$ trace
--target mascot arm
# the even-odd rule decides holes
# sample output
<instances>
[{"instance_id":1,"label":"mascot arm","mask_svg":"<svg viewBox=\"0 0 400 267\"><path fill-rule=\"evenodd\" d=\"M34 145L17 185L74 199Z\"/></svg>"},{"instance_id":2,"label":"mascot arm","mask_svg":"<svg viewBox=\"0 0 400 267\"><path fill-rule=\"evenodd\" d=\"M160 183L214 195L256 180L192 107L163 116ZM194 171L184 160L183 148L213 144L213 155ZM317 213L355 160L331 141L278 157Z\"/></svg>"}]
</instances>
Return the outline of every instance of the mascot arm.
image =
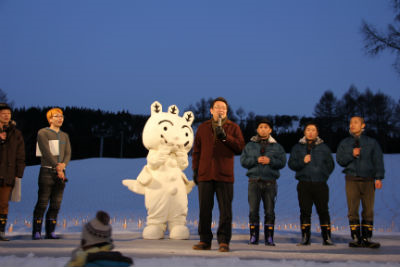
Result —
<instances>
[{"instance_id":1,"label":"mascot arm","mask_svg":"<svg viewBox=\"0 0 400 267\"><path fill-rule=\"evenodd\" d=\"M194 186L195 186L195 183L193 181L189 181L184 173L182 171L181 177L184 182L184 183L186 187L186 193L189 194Z\"/></svg>"}]
</instances>

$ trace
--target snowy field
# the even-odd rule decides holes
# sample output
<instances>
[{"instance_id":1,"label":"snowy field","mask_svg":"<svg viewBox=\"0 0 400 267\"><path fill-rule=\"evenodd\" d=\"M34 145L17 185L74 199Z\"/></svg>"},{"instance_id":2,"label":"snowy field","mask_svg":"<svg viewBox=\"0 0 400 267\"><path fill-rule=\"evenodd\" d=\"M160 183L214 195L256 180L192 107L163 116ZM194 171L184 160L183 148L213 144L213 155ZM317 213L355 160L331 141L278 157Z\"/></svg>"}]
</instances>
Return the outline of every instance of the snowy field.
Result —
<instances>
[{"instance_id":1,"label":"snowy field","mask_svg":"<svg viewBox=\"0 0 400 267\"><path fill-rule=\"evenodd\" d=\"M113 231L115 235L116 249L134 258L136 266L259 266L263 265L284 266L309 266L320 265L322 261L327 266L400 266L400 187L397 181L398 165L400 155L385 155L386 178L381 189L376 192L375 211L375 240L382 242L382 248L376 251L362 249L356 250L347 248L349 233L346 213L347 209L342 168L337 165L329 180L330 192L330 211L333 227L333 238L337 245L328 249L320 244L318 216L314 213L312 221L313 245L305 249L296 247L300 235L299 224L299 213L294 172L286 167L281 171L281 176L278 182L278 194L276 208L276 247L271 249L262 245L254 247L246 244L248 232L247 178L237 156L235 164L235 186L233 208L233 231L232 252L227 255L211 251L204 254L191 250L191 246L198 241L197 230L198 206L197 186L189 195L188 225L191 231L191 240L179 241L169 240L153 241L140 239L140 234L145 222L146 215L143 196L134 194L121 184L121 180L128 178L135 179L145 164L145 159L118 159L100 158L72 161L68 168L67 176L69 180L65 191L57 232L65 236L64 240L49 240L33 241L29 239L32 215L37 196L37 178L39 166L27 166L22 185L22 201L18 203L11 203L7 232L12 241L0 243L0 266L63 266L68 259L72 249L78 245L82 224L94 217L97 210L106 210L112 218ZM214 208L214 220L218 220L218 208ZM185 171L190 180L192 175L190 167Z\"/></svg>"}]
</instances>

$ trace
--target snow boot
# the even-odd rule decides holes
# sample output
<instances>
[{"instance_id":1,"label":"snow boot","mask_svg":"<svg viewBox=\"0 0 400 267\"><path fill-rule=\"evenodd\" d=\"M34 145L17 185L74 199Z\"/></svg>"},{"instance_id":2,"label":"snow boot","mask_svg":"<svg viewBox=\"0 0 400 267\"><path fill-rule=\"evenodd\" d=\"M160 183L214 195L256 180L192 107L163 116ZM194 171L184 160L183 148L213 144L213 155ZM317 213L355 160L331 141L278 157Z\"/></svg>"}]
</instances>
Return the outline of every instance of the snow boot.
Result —
<instances>
[{"instance_id":1,"label":"snow boot","mask_svg":"<svg viewBox=\"0 0 400 267\"><path fill-rule=\"evenodd\" d=\"M363 220L362 222L361 233L362 235L361 240L361 244L363 247L372 248L378 248L380 247L380 243L371 241L373 228L373 222Z\"/></svg>"},{"instance_id":2,"label":"snow boot","mask_svg":"<svg viewBox=\"0 0 400 267\"><path fill-rule=\"evenodd\" d=\"M42 239L41 235L42 225L42 218L35 218L33 219L32 230L32 240L38 240Z\"/></svg>"},{"instance_id":3,"label":"snow boot","mask_svg":"<svg viewBox=\"0 0 400 267\"><path fill-rule=\"evenodd\" d=\"M349 242L349 247L353 247L357 248L358 247L362 247L361 240L361 230L359 221L350 221L349 224L350 222L351 237L353 241Z\"/></svg>"},{"instance_id":4,"label":"snow boot","mask_svg":"<svg viewBox=\"0 0 400 267\"><path fill-rule=\"evenodd\" d=\"M7 214L0 214L0 241L9 241L9 239L5 237L5 231L7 220Z\"/></svg>"},{"instance_id":5,"label":"snow boot","mask_svg":"<svg viewBox=\"0 0 400 267\"><path fill-rule=\"evenodd\" d=\"M331 239L331 228L330 224L326 224L328 225L321 225L321 234L323 241L323 245L327 246L331 246L334 245L334 244Z\"/></svg>"},{"instance_id":6,"label":"snow boot","mask_svg":"<svg viewBox=\"0 0 400 267\"><path fill-rule=\"evenodd\" d=\"M259 241L259 224L250 224L250 237L249 244L252 245L258 245Z\"/></svg>"},{"instance_id":7,"label":"snow boot","mask_svg":"<svg viewBox=\"0 0 400 267\"><path fill-rule=\"evenodd\" d=\"M265 224L264 227L265 245L268 246L275 246L274 239L274 224Z\"/></svg>"},{"instance_id":8,"label":"snow boot","mask_svg":"<svg viewBox=\"0 0 400 267\"><path fill-rule=\"evenodd\" d=\"M48 239L60 239L60 237L55 235L55 229L57 224L57 220L55 219L46 219L45 230L46 228L46 234L45 238Z\"/></svg>"},{"instance_id":9,"label":"snow boot","mask_svg":"<svg viewBox=\"0 0 400 267\"><path fill-rule=\"evenodd\" d=\"M310 240L311 234L311 225L309 224L302 224L301 227L302 238L301 242L297 244L297 246L301 246L310 245L311 244Z\"/></svg>"}]
</instances>

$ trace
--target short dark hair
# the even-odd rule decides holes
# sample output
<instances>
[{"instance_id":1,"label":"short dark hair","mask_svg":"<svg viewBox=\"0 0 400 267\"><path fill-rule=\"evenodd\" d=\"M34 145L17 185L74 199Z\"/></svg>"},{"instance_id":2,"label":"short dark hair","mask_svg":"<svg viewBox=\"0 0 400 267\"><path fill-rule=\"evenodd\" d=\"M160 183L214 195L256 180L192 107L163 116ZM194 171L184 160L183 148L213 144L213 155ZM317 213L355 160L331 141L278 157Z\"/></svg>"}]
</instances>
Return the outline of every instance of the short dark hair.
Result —
<instances>
[{"instance_id":1,"label":"short dark hair","mask_svg":"<svg viewBox=\"0 0 400 267\"><path fill-rule=\"evenodd\" d=\"M218 97L214 99L211 104L211 108L213 108L215 103L215 102L220 101L225 103L228 109L228 103L226 99L222 97Z\"/></svg>"}]
</instances>

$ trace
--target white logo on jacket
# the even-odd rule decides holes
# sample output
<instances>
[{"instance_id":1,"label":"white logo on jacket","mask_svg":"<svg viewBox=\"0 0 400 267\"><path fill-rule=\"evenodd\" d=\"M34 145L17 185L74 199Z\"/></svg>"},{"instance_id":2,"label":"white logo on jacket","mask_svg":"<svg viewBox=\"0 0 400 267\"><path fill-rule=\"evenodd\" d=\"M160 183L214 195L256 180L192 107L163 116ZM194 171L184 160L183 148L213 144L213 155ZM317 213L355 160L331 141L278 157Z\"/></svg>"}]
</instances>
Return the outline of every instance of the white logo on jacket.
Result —
<instances>
[{"instance_id":1,"label":"white logo on jacket","mask_svg":"<svg viewBox=\"0 0 400 267\"><path fill-rule=\"evenodd\" d=\"M188 207L188 202L187 195L192 189L194 185L194 181L189 181L183 171L189 166L187 153L192 149L194 135L191 125L194 119L194 115L191 111L185 112L181 118L179 115L179 109L174 104L168 108L168 112L162 112L162 105L156 101L151 106L151 115L144 126L142 137L144 146L149 150L147 158L147 163L142 170L136 180L126 179L121 182L132 191L139 194L144 194L147 213L147 222L142 234L144 239L160 239L164 237L164 233L168 223L168 227L171 239L189 239L189 231L186 225L186 219Z\"/></svg>"}]
</instances>

